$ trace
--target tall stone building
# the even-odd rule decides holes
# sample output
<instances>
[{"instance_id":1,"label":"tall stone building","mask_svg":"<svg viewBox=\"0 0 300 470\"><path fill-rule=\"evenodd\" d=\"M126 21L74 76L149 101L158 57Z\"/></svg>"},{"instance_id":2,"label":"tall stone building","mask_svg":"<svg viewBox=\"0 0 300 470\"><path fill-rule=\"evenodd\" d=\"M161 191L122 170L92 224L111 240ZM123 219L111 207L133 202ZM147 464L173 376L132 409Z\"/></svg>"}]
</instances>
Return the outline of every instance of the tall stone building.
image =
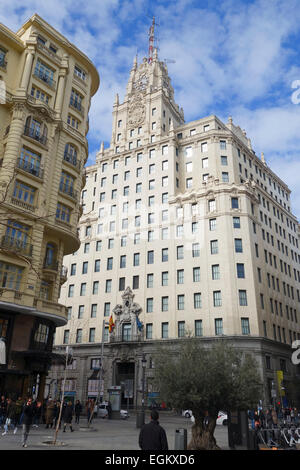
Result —
<instances>
[{"instance_id":1,"label":"tall stone building","mask_svg":"<svg viewBox=\"0 0 300 470\"><path fill-rule=\"evenodd\" d=\"M57 351L69 343L74 349L74 364L68 374L67 391L81 400L103 394L112 386L123 386L122 399L126 404L126 384L130 383L133 390L131 403L140 405L142 396L142 357L146 359L145 384L148 402L159 394L153 383L153 369L157 345L166 344L172 352L188 331L205 344L211 344L215 338L224 338L241 350L255 355L265 387L262 399L268 405L275 397L296 402L297 369L291 362L292 342L300 337L300 287L299 224L291 209L289 188L268 166L263 155L257 156L246 133L229 118L226 124L213 115L185 124L183 111L176 103L166 64L159 60L156 50L152 60L134 61L123 103L116 97L113 109L112 139L108 149L102 144L94 165L87 168L87 183L82 193L84 212L79 223L81 246L77 252L65 258L69 274L67 282L62 286L60 301L68 307L69 323L56 331ZM57 368L50 377L56 385L62 377ZM115 325L113 333L108 333L108 321L111 315ZM283 371L283 383L278 382L278 371ZM98 371L103 358L103 377Z\"/></svg>"},{"instance_id":2,"label":"tall stone building","mask_svg":"<svg viewBox=\"0 0 300 470\"><path fill-rule=\"evenodd\" d=\"M0 364L0 393L25 395L34 393L43 398L46 375L50 366L55 328L67 324L66 307L58 303L60 288L67 277L67 272L62 263L63 257L77 250L80 244L77 233L77 224L82 211L80 204L80 195L85 182L84 167L88 154L88 145L86 137L88 130L88 115L91 99L99 87L99 75L90 60L63 36L35 13L16 34L0 23L0 203L1 207L0 244L0 337L2 354Z\"/></svg>"}]
</instances>

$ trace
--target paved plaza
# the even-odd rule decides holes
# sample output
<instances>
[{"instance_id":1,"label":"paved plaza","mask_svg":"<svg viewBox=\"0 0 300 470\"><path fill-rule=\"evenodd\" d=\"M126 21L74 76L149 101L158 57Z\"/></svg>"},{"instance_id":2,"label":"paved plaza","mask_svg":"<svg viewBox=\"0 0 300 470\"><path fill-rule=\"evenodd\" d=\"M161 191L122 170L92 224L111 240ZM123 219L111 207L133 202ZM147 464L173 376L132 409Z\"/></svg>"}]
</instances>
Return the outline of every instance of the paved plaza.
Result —
<instances>
[{"instance_id":1,"label":"paved plaza","mask_svg":"<svg viewBox=\"0 0 300 470\"><path fill-rule=\"evenodd\" d=\"M44 443L53 440L54 434L54 429L46 429L44 423L37 428L32 427L28 439L28 449L23 449L21 445L21 437L22 431L20 427L14 436L12 429L7 435L2 436L3 429L0 435L0 451L5 450L49 450L53 449L60 450L139 450L138 439L140 429L136 428L136 415L132 413L128 420L110 420L98 418L92 422L91 426L92 430L86 430L87 422L85 417L81 418L80 425L73 425L74 430L73 434L69 429L64 433L60 429L57 439L57 444L64 443L64 445L51 446ZM185 428L188 434L188 443L190 438L192 424L190 420L180 416L175 416L167 412L160 412L160 423L166 430L169 446L169 450L175 450L175 433L176 429ZM224 450L228 449L227 426L216 426L215 436L218 444ZM148 412L146 415L146 422L150 421Z\"/></svg>"}]
</instances>

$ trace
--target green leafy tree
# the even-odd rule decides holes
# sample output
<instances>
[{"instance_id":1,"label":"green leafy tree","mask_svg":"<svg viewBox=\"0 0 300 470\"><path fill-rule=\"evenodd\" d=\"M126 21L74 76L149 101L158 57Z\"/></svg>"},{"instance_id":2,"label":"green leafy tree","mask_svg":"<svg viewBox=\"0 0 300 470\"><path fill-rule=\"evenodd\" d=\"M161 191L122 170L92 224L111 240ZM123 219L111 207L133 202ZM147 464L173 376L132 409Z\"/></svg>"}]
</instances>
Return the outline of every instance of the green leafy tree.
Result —
<instances>
[{"instance_id":1,"label":"green leafy tree","mask_svg":"<svg viewBox=\"0 0 300 470\"><path fill-rule=\"evenodd\" d=\"M164 348L159 349L155 362L155 378L162 399L171 407L177 409L188 409L192 410L195 422L192 428L192 437L187 449L195 450L206 449L218 449L214 434L217 416L219 411L246 410L256 405L261 396L262 386L258 369L258 364L251 354L243 354L231 346L224 340L217 340L205 347L202 342L194 338L186 338L181 341L172 355Z\"/></svg>"}]
</instances>

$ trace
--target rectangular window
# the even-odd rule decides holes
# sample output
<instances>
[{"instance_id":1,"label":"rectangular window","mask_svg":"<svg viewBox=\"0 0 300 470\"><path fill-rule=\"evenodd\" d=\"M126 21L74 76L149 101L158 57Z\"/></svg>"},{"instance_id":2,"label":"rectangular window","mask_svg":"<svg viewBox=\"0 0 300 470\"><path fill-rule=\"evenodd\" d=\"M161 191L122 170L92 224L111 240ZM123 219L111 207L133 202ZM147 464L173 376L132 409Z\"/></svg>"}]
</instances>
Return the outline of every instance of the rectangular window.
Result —
<instances>
[{"instance_id":1,"label":"rectangular window","mask_svg":"<svg viewBox=\"0 0 300 470\"><path fill-rule=\"evenodd\" d=\"M235 248L235 252L238 253L242 253L243 251L242 243L242 239L234 239Z\"/></svg>"},{"instance_id":2,"label":"rectangular window","mask_svg":"<svg viewBox=\"0 0 300 470\"><path fill-rule=\"evenodd\" d=\"M192 256L195 257L199 257L200 255L200 244L198 243L193 243L192 246Z\"/></svg>"},{"instance_id":3,"label":"rectangular window","mask_svg":"<svg viewBox=\"0 0 300 470\"><path fill-rule=\"evenodd\" d=\"M89 331L89 342L95 342L95 330L96 332L95 328L90 328Z\"/></svg>"},{"instance_id":4,"label":"rectangular window","mask_svg":"<svg viewBox=\"0 0 300 470\"><path fill-rule=\"evenodd\" d=\"M106 281L105 292L108 293L112 292L111 291L112 285L112 281L113 280L109 279L107 280Z\"/></svg>"},{"instance_id":5,"label":"rectangular window","mask_svg":"<svg viewBox=\"0 0 300 470\"><path fill-rule=\"evenodd\" d=\"M245 278L245 275L244 264L240 263L237 263L236 268L237 266L237 277L240 278Z\"/></svg>"},{"instance_id":6,"label":"rectangular window","mask_svg":"<svg viewBox=\"0 0 300 470\"><path fill-rule=\"evenodd\" d=\"M152 339L153 333L153 324L151 323L152 324L148 324L150 323L146 324L146 339Z\"/></svg>"},{"instance_id":7,"label":"rectangular window","mask_svg":"<svg viewBox=\"0 0 300 470\"><path fill-rule=\"evenodd\" d=\"M184 297L186 296L182 295L178 295L177 298L177 309L180 310L184 310Z\"/></svg>"},{"instance_id":8,"label":"rectangular window","mask_svg":"<svg viewBox=\"0 0 300 470\"><path fill-rule=\"evenodd\" d=\"M220 319L215 319L215 335L222 335L223 333L223 320L219 318Z\"/></svg>"},{"instance_id":9,"label":"rectangular window","mask_svg":"<svg viewBox=\"0 0 300 470\"><path fill-rule=\"evenodd\" d=\"M233 217L233 228L238 228L239 230L240 226L240 217Z\"/></svg>"},{"instance_id":10,"label":"rectangular window","mask_svg":"<svg viewBox=\"0 0 300 470\"><path fill-rule=\"evenodd\" d=\"M125 289L125 277L121 277L123 278L119 278L119 291L124 291Z\"/></svg>"},{"instance_id":11,"label":"rectangular window","mask_svg":"<svg viewBox=\"0 0 300 470\"><path fill-rule=\"evenodd\" d=\"M213 294L213 303L214 307L218 307L222 306L221 291L214 291Z\"/></svg>"},{"instance_id":12,"label":"rectangular window","mask_svg":"<svg viewBox=\"0 0 300 470\"><path fill-rule=\"evenodd\" d=\"M108 302L107 301L104 305L104 316L107 317L110 315L110 303Z\"/></svg>"},{"instance_id":13,"label":"rectangular window","mask_svg":"<svg viewBox=\"0 0 300 470\"><path fill-rule=\"evenodd\" d=\"M209 230L211 231L215 231L216 229L216 220L215 218L213 219L209 219Z\"/></svg>"},{"instance_id":14,"label":"rectangular window","mask_svg":"<svg viewBox=\"0 0 300 470\"><path fill-rule=\"evenodd\" d=\"M184 337L185 335L185 322L183 321L179 321L178 324L178 337Z\"/></svg>"},{"instance_id":15,"label":"rectangular window","mask_svg":"<svg viewBox=\"0 0 300 470\"><path fill-rule=\"evenodd\" d=\"M168 338L168 323L166 322L164 323L162 323L162 338Z\"/></svg>"},{"instance_id":16,"label":"rectangular window","mask_svg":"<svg viewBox=\"0 0 300 470\"><path fill-rule=\"evenodd\" d=\"M82 329L77 329L76 334L76 343L81 343L82 341Z\"/></svg>"},{"instance_id":17,"label":"rectangular window","mask_svg":"<svg viewBox=\"0 0 300 470\"><path fill-rule=\"evenodd\" d=\"M241 324L242 334L245 335L249 335L250 333L250 331L249 318L241 318Z\"/></svg>"},{"instance_id":18,"label":"rectangular window","mask_svg":"<svg viewBox=\"0 0 300 470\"><path fill-rule=\"evenodd\" d=\"M153 288L153 285L154 277L153 273L149 273L151 274L147 274L147 288Z\"/></svg>"},{"instance_id":19,"label":"rectangular window","mask_svg":"<svg viewBox=\"0 0 300 470\"><path fill-rule=\"evenodd\" d=\"M220 269L219 265L212 265L212 280L219 280L220 278Z\"/></svg>"},{"instance_id":20,"label":"rectangular window","mask_svg":"<svg viewBox=\"0 0 300 470\"><path fill-rule=\"evenodd\" d=\"M97 304L92 304L91 307L91 318L96 318L97 310Z\"/></svg>"},{"instance_id":21,"label":"rectangular window","mask_svg":"<svg viewBox=\"0 0 300 470\"><path fill-rule=\"evenodd\" d=\"M183 284L184 282L184 270L182 269L178 270L177 271L177 284Z\"/></svg>"},{"instance_id":22,"label":"rectangular window","mask_svg":"<svg viewBox=\"0 0 300 470\"><path fill-rule=\"evenodd\" d=\"M161 305L162 311L168 311L168 302L169 298L166 296L164 297L162 297L161 300Z\"/></svg>"},{"instance_id":23,"label":"rectangular window","mask_svg":"<svg viewBox=\"0 0 300 470\"><path fill-rule=\"evenodd\" d=\"M239 305L242 306L247 306L247 294L246 290L239 290Z\"/></svg>"},{"instance_id":24,"label":"rectangular window","mask_svg":"<svg viewBox=\"0 0 300 470\"><path fill-rule=\"evenodd\" d=\"M231 208L234 209L238 209L239 207L239 202L238 198L234 197L232 197L231 200Z\"/></svg>"},{"instance_id":25,"label":"rectangular window","mask_svg":"<svg viewBox=\"0 0 300 470\"><path fill-rule=\"evenodd\" d=\"M94 281L93 284L93 295L97 295L99 290L99 281Z\"/></svg>"},{"instance_id":26,"label":"rectangular window","mask_svg":"<svg viewBox=\"0 0 300 470\"><path fill-rule=\"evenodd\" d=\"M200 282L200 267L194 267L193 270L193 282Z\"/></svg>"},{"instance_id":27,"label":"rectangular window","mask_svg":"<svg viewBox=\"0 0 300 470\"><path fill-rule=\"evenodd\" d=\"M107 270L112 270L113 268L113 258L111 257L112 258L107 258Z\"/></svg>"},{"instance_id":28,"label":"rectangular window","mask_svg":"<svg viewBox=\"0 0 300 470\"><path fill-rule=\"evenodd\" d=\"M79 305L78 310L78 319L82 319L83 318L84 310L84 305Z\"/></svg>"},{"instance_id":29,"label":"rectangular window","mask_svg":"<svg viewBox=\"0 0 300 470\"><path fill-rule=\"evenodd\" d=\"M80 292L80 296L84 296L86 293L86 283L81 283Z\"/></svg>"},{"instance_id":30,"label":"rectangular window","mask_svg":"<svg viewBox=\"0 0 300 470\"><path fill-rule=\"evenodd\" d=\"M137 275L133 276L133 289L139 289L139 277L140 276Z\"/></svg>"},{"instance_id":31,"label":"rectangular window","mask_svg":"<svg viewBox=\"0 0 300 470\"><path fill-rule=\"evenodd\" d=\"M199 337L203 336L203 331L202 320L195 320L195 337Z\"/></svg>"},{"instance_id":32,"label":"rectangular window","mask_svg":"<svg viewBox=\"0 0 300 470\"><path fill-rule=\"evenodd\" d=\"M197 309L201 308L202 306L201 293L194 293L194 308Z\"/></svg>"},{"instance_id":33,"label":"rectangular window","mask_svg":"<svg viewBox=\"0 0 300 470\"><path fill-rule=\"evenodd\" d=\"M162 286L167 286L168 284L168 272L162 272Z\"/></svg>"},{"instance_id":34,"label":"rectangular window","mask_svg":"<svg viewBox=\"0 0 300 470\"><path fill-rule=\"evenodd\" d=\"M177 255L177 260L184 259L184 247L182 246L178 246L176 247Z\"/></svg>"},{"instance_id":35,"label":"rectangular window","mask_svg":"<svg viewBox=\"0 0 300 470\"><path fill-rule=\"evenodd\" d=\"M147 298L146 303L146 312L148 313L152 313L153 311L153 298Z\"/></svg>"},{"instance_id":36,"label":"rectangular window","mask_svg":"<svg viewBox=\"0 0 300 470\"><path fill-rule=\"evenodd\" d=\"M210 243L211 254L218 254L218 240L211 240Z\"/></svg>"}]
</instances>

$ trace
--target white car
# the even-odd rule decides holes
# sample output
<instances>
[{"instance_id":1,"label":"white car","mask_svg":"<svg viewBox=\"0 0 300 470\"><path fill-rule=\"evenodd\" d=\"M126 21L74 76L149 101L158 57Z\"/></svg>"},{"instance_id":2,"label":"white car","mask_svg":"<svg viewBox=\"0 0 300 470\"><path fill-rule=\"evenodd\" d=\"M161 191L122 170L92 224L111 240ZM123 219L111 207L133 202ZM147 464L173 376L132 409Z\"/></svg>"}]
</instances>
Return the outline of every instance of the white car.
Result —
<instances>
[{"instance_id":1,"label":"white car","mask_svg":"<svg viewBox=\"0 0 300 470\"><path fill-rule=\"evenodd\" d=\"M220 411L218 414L218 416L216 422L217 425L227 425L228 423L228 417L226 412ZM191 410L186 410L182 413L185 417L189 418L189 416L191 420L194 424L195 420Z\"/></svg>"},{"instance_id":2,"label":"white car","mask_svg":"<svg viewBox=\"0 0 300 470\"><path fill-rule=\"evenodd\" d=\"M107 408L108 404L107 402L103 402L99 404L98 411L98 415L100 418L104 418L108 417L108 412Z\"/></svg>"},{"instance_id":3,"label":"white car","mask_svg":"<svg viewBox=\"0 0 300 470\"><path fill-rule=\"evenodd\" d=\"M184 416L186 418L190 418L194 415L192 415L192 411L190 410L183 410L182 412L182 416Z\"/></svg>"}]
</instances>

